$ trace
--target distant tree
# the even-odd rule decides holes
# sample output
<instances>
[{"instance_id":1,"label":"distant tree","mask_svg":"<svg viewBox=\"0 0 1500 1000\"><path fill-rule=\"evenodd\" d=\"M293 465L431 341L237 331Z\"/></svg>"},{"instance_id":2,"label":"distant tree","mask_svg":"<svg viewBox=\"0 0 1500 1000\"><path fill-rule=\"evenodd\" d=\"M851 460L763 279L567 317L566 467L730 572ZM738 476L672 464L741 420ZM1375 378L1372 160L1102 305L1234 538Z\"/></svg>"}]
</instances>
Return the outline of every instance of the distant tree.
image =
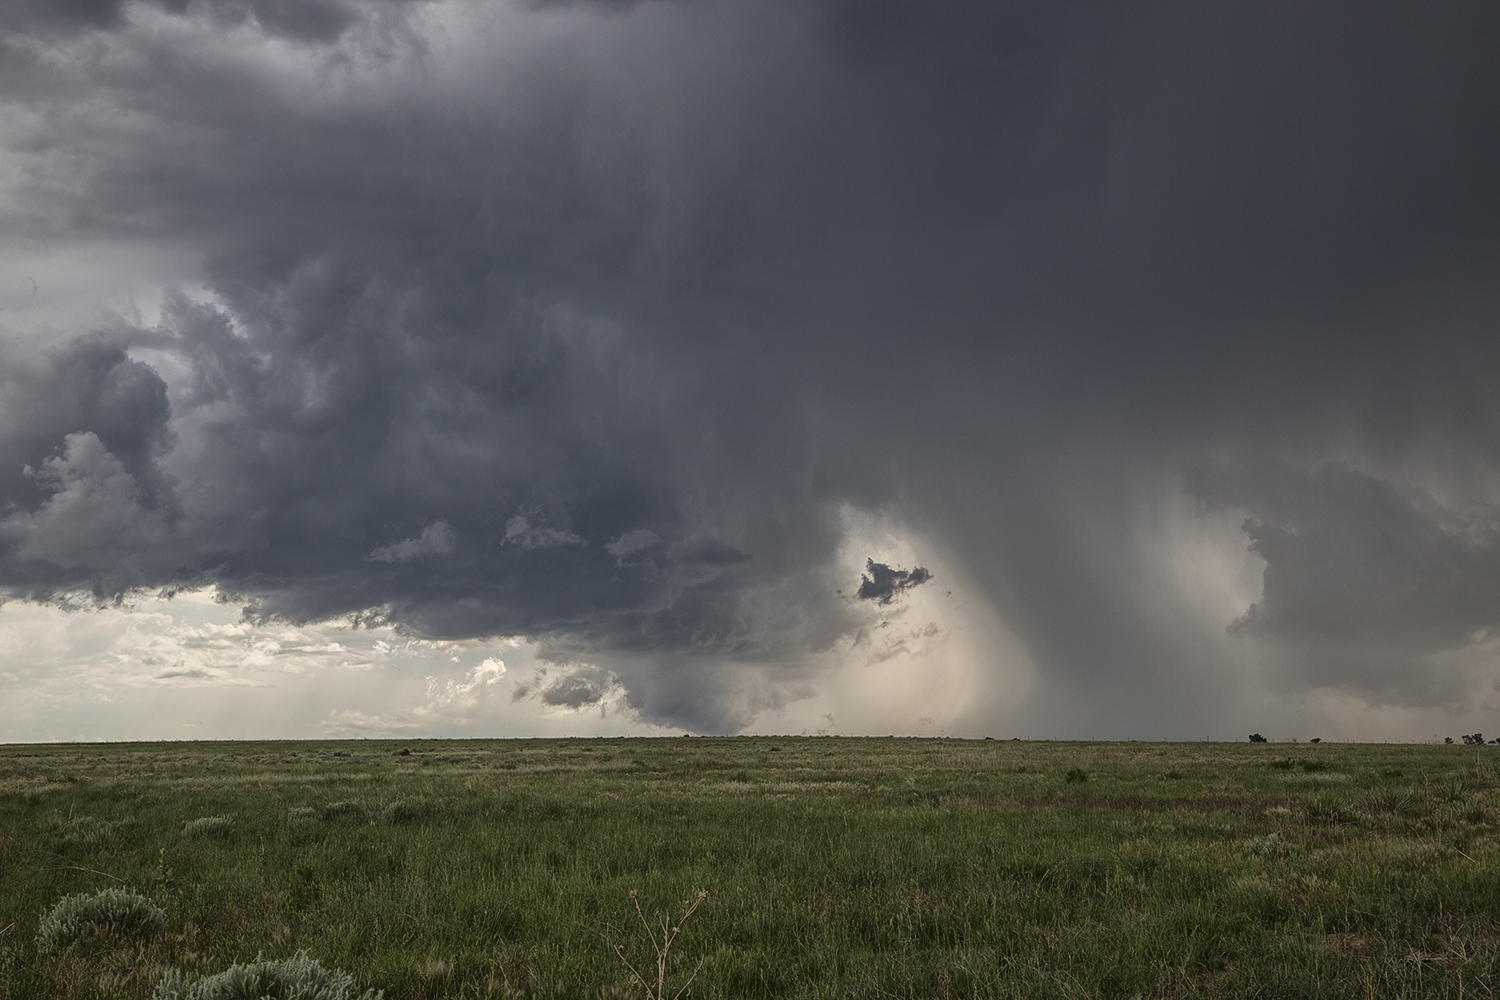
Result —
<instances>
[{"instance_id":1,"label":"distant tree","mask_svg":"<svg viewBox=\"0 0 1500 1000\"><path fill-rule=\"evenodd\" d=\"M1321 742L1321 738L1313 738L1308 742L1316 744Z\"/></svg>"},{"instance_id":2,"label":"distant tree","mask_svg":"<svg viewBox=\"0 0 1500 1000\"><path fill-rule=\"evenodd\" d=\"M1462 740L1465 745L1483 745L1485 742L1483 735L1479 732L1471 735L1463 735Z\"/></svg>"},{"instance_id":3,"label":"distant tree","mask_svg":"<svg viewBox=\"0 0 1500 1000\"><path fill-rule=\"evenodd\" d=\"M1267 738L1258 733L1249 734L1249 742L1254 743L1265 743L1269 742Z\"/></svg>"},{"instance_id":4,"label":"distant tree","mask_svg":"<svg viewBox=\"0 0 1500 1000\"><path fill-rule=\"evenodd\" d=\"M1454 744L1455 740L1451 737L1446 737L1444 742L1447 744Z\"/></svg>"}]
</instances>

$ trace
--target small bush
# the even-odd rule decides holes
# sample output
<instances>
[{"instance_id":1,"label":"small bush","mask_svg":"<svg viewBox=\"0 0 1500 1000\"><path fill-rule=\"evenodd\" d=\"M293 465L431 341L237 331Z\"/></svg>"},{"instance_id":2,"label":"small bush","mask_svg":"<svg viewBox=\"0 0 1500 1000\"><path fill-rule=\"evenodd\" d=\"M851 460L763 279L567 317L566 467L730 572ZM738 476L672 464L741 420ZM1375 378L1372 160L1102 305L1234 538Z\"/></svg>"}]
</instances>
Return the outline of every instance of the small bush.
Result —
<instances>
[{"instance_id":1,"label":"small bush","mask_svg":"<svg viewBox=\"0 0 1500 1000\"><path fill-rule=\"evenodd\" d=\"M118 838L117 831L126 824L129 820L111 821L100 820L90 816L80 816L67 823L62 840L64 847L97 847L115 842Z\"/></svg>"},{"instance_id":2,"label":"small bush","mask_svg":"<svg viewBox=\"0 0 1500 1000\"><path fill-rule=\"evenodd\" d=\"M231 815L220 815L197 818L186 823L183 829L184 836L207 838L214 837L227 838L233 833L235 825L235 817Z\"/></svg>"},{"instance_id":3,"label":"small bush","mask_svg":"<svg viewBox=\"0 0 1500 1000\"><path fill-rule=\"evenodd\" d=\"M309 807L294 807L288 810L287 821L288 828L294 831L309 831L316 828L321 821L316 809Z\"/></svg>"},{"instance_id":4,"label":"small bush","mask_svg":"<svg viewBox=\"0 0 1500 1000\"><path fill-rule=\"evenodd\" d=\"M62 950L88 936L114 936L142 938L160 935L165 929L166 913L145 897L133 892L111 888L92 894L75 894L61 898L41 919L37 939L38 950L44 954Z\"/></svg>"},{"instance_id":5,"label":"small bush","mask_svg":"<svg viewBox=\"0 0 1500 1000\"><path fill-rule=\"evenodd\" d=\"M412 821L420 817L420 811L417 807L402 800L398 800L389 804L383 811L380 818L383 823L393 824Z\"/></svg>"},{"instance_id":6,"label":"small bush","mask_svg":"<svg viewBox=\"0 0 1500 1000\"><path fill-rule=\"evenodd\" d=\"M324 809L324 819L333 819L349 817L350 818L362 816L364 812L362 804L356 801L340 801L327 804Z\"/></svg>"},{"instance_id":7,"label":"small bush","mask_svg":"<svg viewBox=\"0 0 1500 1000\"><path fill-rule=\"evenodd\" d=\"M1066 773L1065 778L1066 782L1071 783L1083 783L1089 781L1089 776L1087 772L1080 768L1076 767L1071 769Z\"/></svg>"},{"instance_id":8,"label":"small bush","mask_svg":"<svg viewBox=\"0 0 1500 1000\"><path fill-rule=\"evenodd\" d=\"M1283 839L1278 832L1271 832L1264 837L1247 839L1242 848L1242 853L1247 857L1251 856L1269 860L1285 856L1294 853L1297 849L1295 845Z\"/></svg>"},{"instance_id":9,"label":"small bush","mask_svg":"<svg viewBox=\"0 0 1500 1000\"><path fill-rule=\"evenodd\" d=\"M159 982L153 994L153 1000L382 1000L383 992L371 990L359 994L351 976L337 969L325 969L304 951L289 959L274 961L257 960L253 963L233 965L221 973L190 982L184 973L173 969Z\"/></svg>"}]
</instances>

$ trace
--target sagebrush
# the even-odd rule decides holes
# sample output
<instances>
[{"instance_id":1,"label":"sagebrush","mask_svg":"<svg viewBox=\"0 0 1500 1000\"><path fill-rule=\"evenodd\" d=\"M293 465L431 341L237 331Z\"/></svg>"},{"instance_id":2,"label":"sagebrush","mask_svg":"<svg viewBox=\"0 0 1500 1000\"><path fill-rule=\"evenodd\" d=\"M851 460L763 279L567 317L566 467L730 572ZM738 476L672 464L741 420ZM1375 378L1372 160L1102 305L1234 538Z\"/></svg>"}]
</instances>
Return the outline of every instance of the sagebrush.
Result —
<instances>
[{"instance_id":1,"label":"sagebrush","mask_svg":"<svg viewBox=\"0 0 1500 1000\"><path fill-rule=\"evenodd\" d=\"M340 970L325 968L305 950L290 958L281 960L257 960L251 963L236 964L222 972L193 981L179 970L170 970L158 984L153 994L153 1000L382 1000L384 993L372 989L359 992L352 976Z\"/></svg>"},{"instance_id":2,"label":"sagebrush","mask_svg":"<svg viewBox=\"0 0 1500 1000\"><path fill-rule=\"evenodd\" d=\"M145 938L159 935L165 931L167 916L165 911L140 894L120 889L110 888L91 894L76 894L63 897L42 916L36 940L38 951L44 954L60 951L82 940L90 938Z\"/></svg>"},{"instance_id":3,"label":"sagebrush","mask_svg":"<svg viewBox=\"0 0 1500 1000\"><path fill-rule=\"evenodd\" d=\"M191 837L201 837L208 838L215 837L226 838L232 835L235 829L236 821L235 817L231 815L217 815L201 817L187 822L183 828L184 835Z\"/></svg>"}]
</instances>

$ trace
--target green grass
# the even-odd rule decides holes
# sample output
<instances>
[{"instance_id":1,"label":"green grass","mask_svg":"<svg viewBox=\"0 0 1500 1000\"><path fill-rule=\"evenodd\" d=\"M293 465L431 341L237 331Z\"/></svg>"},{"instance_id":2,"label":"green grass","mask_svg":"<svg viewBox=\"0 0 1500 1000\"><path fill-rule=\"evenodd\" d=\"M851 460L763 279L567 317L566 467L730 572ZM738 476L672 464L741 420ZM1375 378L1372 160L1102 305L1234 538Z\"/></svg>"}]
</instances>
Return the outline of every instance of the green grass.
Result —
<instances>
[{"instance_id":1,"label":"green grass","mask_svg":"<svg viewBox=\"0 0 1500 1000\"><path fill-rule=\"evenodd\" d=\"M0 748L0 997L147 997L170 968L198 978L256 959L288 959L301 951L391 999L640 996L613 947L656 969L628 892L670 918L702 888L711 893L673 944L667 985L693 981L692 997L1487 997L1500 983L1500 750L1457 746L1114 744L838 738L154 744ZM149 940L99 934L56 955L37 951L38 920L60 897L112 887L142 892L168 913L166 934ZM233 828L216 836L190 835L191 821L233 815Z\"/></svg>"}]
</instances>

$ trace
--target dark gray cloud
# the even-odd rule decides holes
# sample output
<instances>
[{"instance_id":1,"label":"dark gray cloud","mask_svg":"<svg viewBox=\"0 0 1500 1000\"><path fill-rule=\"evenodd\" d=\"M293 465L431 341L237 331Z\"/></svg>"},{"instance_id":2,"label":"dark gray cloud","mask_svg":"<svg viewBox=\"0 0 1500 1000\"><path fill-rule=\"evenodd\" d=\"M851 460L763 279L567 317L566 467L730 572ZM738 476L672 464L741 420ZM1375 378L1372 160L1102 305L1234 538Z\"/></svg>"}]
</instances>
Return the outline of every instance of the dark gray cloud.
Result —
<instances>
[{"instance_id":1,"label":"dark gray cloud","mask_svg":"<svg viewBox=\"0 0 1500 1000\"><path fill-rule=\"evenodd\" d=\"M807 681L816 658L868 623L847 589L886 604L922 581L870 558L863 583L845 555L849 509L880 514L947 547L1081 726L1109 717L1164 732L1184 705L1210 699L1211 650L1146 608L1139 583L1146 500L1185 481L1204 509L1247 512L1246 545L1267 562L1263 596L1233 624L1234 642L1292 650L1290 675L1423 703L1422 656L1472 643L1500 596L1482 514L1497 457L1495 264L1500 258L1499 12L1469 4L1177 5L653 2L488 4L192 2L26 9L7 20L0 80L13 178L0 223L42 248L136 241L187 252L200 266L152 319L6 341L0 375L0 579L9 593L36 596L214 582L260 616L307 620L359 614L433 637L532 635L568 676L538 689L545 704L579 706L617 682L645 719L709 729L733 728ZM1471 486L1479 500L1467 507L1430 498Z\"/></svg>"},{"instance_id":2,"label":"dark gray cloud","mask_svg":"<svg viewBox=\"0 0 1500 1000\"><path fill-rule=\"evenodd\" d=\"M610 690L614 679L606 672L594 666L573 670L543 687L538 696L545 705L566 707L575 709L599 703Z\"/></svg>"},{"instance_id":3,"label":"dark gray cloud","mask_svg":"<svg viewBox=\"0 0 1500 1000\"><path fill-rule=\"evenodd\" d=\"M44 32L69 32L92 28L114 28L122 24L124 0L18 0L14 3L7 4L0 16L0 25L9 31Z\"/></svg>"},{"instance_id":4,"label":"dark gray cloud","mask_svg":"<svg viewBox=\"0 0 1500 1000\"><path fill-rule=\"evenodd\" d=\"M933 577L926 568L918 567L911 570L897 569L867 558L867 575L862 575L856 595L858 599L875 601L882 605L888 605L903 592L927 582Z\"/></svg>"},{"instance_id":5,"label":"dark gray cloud","mask_svg":"<svg viewBox=\"0 0 1500 1000\"><path fill-rule=\"evenodd\" d=\"M1265 561L1263 596L1228 627L1233 635L1274 645L1289 653L1296 677L1306 684L1348 685L1390 696L1442 700L1456 693L1434 683L1423 659L1491 638L1500 616L1500 507L1484 502L1459 511L1443 505L1425 490L1386 481L1336 461L1308 470L1277 460L1244 467L1195 469L1189 487L1208 508L1247 511L1243 529L1252 550Z\"/></svg>"}]
</instances>

